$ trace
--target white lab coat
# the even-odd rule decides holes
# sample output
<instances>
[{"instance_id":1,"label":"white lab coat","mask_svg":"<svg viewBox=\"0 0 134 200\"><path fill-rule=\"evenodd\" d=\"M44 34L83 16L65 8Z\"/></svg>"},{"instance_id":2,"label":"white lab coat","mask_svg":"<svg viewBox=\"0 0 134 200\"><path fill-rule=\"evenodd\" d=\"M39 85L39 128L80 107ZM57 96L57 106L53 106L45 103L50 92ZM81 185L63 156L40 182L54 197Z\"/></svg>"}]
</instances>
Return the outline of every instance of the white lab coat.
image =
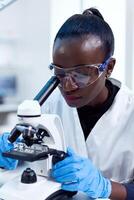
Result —
<instances>
[{"instance_id":1,"label":"white lab coat","mask_svg":"<svg viewBox=\"0 0 134 200\"><path fill-rule=\"evenodd\" d=\"M120 89L116 96L112 105L109 109L98 121L92 130L85 143L84 135L81 127L76 108L72 108L68 106L63 98L60 93L58 89L54 91L52 95L48 99L41 110L46 113L51 113L58 114L62 121L64 129L65 134L65 138L67 146L71 146L78 154L85 157L88 156L92 161L98 169L100 169L104 176L112 180L120 182L131 182L134 178L134 96L132 92L128 88L123 85L121 85ZM119 82L114 79L115 84L119 84Z\"/></svg>"}]
</instances>

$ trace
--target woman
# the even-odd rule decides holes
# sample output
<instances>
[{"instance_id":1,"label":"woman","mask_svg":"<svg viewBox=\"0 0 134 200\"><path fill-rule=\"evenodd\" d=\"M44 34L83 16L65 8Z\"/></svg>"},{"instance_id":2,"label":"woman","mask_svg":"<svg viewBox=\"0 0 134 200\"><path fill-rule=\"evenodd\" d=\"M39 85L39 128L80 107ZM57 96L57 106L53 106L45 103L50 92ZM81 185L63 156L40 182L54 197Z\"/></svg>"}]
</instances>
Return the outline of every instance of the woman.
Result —
<instances>
[{"instance_id":1,"label":"woman","mask_svg":"<svg viewBox=\"0 0 134 200\"><path fill-rule=\"evenodd\" d=\"M49 68L54 70L54 74L59 78L60 82L59 86L60 92L56 91L44 106L44 112L51 113L55 113L59 115L62 121L64 127L66 140L67 145L75 150L76 154L72 149L68 148L68 156L65 160L58 163L54 166L52 174L56 181L61 182L64 190L85 192L90 198L107 198L119 200L134 199L134 193L133 184L128 184L133 181L134 175L134 153L133 149L134 143L134 127L133 123L134 119L134 95L124 86L119 81L109 78L114 68L116 60L112 57L114 52L114 38L113 33L110 27L97 9L91 8L84 11L83 14L76 14L71 17L62 25L55 38L53 49L53 62Z\"/></svg>"}]
</instances>

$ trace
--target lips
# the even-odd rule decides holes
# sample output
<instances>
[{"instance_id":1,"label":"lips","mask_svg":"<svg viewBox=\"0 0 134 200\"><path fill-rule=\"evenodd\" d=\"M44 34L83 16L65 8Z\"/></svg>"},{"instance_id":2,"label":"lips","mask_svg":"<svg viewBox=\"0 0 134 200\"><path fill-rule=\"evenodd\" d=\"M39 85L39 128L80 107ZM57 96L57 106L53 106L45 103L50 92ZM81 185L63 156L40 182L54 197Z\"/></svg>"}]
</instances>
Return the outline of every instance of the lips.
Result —
<instances>
[{"instance_id":1,"label":"lips","mask_svg":"<svg viewBox=\"0 0 134 200\"><path fill-rule=\"evenodd\" d=\"M78 97L79 96L66 95L64 96L66 100L71 101L77 100L82 98L80 96Z\"/></svg>"}]
</instances>

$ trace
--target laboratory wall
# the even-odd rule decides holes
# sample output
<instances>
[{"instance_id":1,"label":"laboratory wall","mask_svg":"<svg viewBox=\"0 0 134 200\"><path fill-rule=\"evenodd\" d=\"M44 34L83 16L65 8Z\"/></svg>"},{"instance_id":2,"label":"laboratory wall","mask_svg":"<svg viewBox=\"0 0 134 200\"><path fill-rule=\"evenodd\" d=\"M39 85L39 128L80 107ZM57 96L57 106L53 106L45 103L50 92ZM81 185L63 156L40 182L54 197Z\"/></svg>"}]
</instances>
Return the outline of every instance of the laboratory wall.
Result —
<instances>
[{"instance_id":1,"label":"laboratory wall","mask_svg":"<svg viewBox=\"0 0 134 200\"><path fill-rule=\"evenodd\" d=\"M49 1L39 0L40 1L30 0L21 0L17 1L9 7L4 10L0 12L0 41L4 40L3 41L3 47L0 43L0 51L4 53L1 55L5 58L0 59L0 70L7 71L10 73L16 73L18 83L17 88L17 97L16 101L20 101L25 98L30 98L34 97L36 88L41 87L41 85L48 77L47 68L49 61L49 44L50 38L49 25L50 27L49 18L50 18L49 11Z\"/></svg>"}]
</instances>

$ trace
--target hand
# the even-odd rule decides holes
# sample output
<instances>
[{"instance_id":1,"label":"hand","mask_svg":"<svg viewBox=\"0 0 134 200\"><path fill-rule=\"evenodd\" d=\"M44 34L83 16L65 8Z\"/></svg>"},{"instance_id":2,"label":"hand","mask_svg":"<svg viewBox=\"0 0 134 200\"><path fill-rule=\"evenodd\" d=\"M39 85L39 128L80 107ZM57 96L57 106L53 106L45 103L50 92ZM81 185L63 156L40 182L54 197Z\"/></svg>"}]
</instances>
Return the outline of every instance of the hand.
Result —
<instances>
[{"instance_id":1,"label":"hand","mask_svg":"<svg viewBox=\"0 0 134 200\"><path fill-rule=\"evenodd\" d=\"M2 153L9 150L13 149L14 145L8 141L8 139L9 133L4 133L0 135L0 167L4 167L3 168L11 170L16 168L18 163L18 161L13 159L2 156Z\"/></svg>"},{"instance_id":2,"label":"hand","mask_svg":"<svg viewBox=\"0 0 134 200\"><path fill-rule=\"evenodd\" d=\"M55 164L52 170L52 175L54 179L62 184L62 188L63 190L72 191L81 191L86 193L89 197L94 198L107 198L110 196L111 192L111 181L103 177L99 171L95 167L89 159L83 158L75 154L73 150L69 147L67 151L68 157L61 161Z\"/></svg>"}]
</instances>

